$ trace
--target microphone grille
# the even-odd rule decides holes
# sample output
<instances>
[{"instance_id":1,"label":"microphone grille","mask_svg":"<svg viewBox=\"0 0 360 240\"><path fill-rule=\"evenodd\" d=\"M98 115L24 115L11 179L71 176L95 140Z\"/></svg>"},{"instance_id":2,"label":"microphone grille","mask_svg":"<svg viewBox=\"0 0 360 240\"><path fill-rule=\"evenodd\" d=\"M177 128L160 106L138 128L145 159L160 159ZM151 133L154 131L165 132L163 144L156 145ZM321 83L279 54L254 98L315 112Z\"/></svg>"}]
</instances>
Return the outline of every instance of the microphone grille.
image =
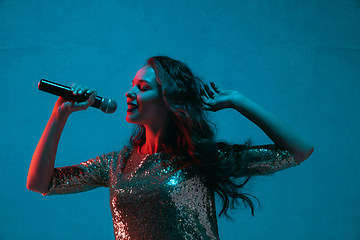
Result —
<instances>
[{"instance_id":1,"label":"microphone grille","mask_svg":"<svg viewBox=\"0 0 360 240\"><path fill-rule=\"evenodd\" d=\"M103 98L100 106L100 110L106 113L111 113L115 112L117 108L117 104L116 101L113 100L109 98Z\"/></svg>"}]
</instances>

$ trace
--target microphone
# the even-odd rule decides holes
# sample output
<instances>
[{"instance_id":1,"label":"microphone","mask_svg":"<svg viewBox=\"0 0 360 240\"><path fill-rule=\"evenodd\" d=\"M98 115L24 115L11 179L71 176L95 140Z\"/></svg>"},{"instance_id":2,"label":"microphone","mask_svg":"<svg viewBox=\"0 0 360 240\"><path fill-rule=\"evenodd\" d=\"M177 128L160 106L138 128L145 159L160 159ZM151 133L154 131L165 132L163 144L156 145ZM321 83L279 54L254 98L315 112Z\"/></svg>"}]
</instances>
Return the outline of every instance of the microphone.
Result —
<instances>
[{"instance_id":1,"label":"microphone","mask_svg":"<svg viewBox=\"0 0 360 240\"><path fill-rule=\"evenodd\" d=\"M82 95L73 95L71 88L60 84L49 81L50 80L41 79L39 83L38 84L38 88L39 90L59 96L63 97L64 99L71 100L78 102L83 102L87 100L90 96L92 94L86 93ZM117 104L114 100L107 98L103 98L99 96L95 96L95 103L92 104L91 107L98 108L102 111L106 113L111 113L115 112L117 108Z\"/></svg>"}]
</instances>

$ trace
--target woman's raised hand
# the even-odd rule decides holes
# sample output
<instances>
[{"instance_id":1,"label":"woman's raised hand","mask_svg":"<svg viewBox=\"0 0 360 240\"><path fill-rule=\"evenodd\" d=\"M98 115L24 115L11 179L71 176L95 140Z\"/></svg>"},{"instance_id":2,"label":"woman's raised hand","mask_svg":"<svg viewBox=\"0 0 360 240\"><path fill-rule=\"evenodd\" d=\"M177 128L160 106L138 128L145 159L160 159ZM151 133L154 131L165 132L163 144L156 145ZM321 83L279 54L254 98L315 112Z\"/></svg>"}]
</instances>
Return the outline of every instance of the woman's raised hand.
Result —
<instances>
[{"instance_id":1,"label":"woman's raised hand","mask_svg":"<svg viewBox=\"0 0 360 240\"><path fill-rule=\"evenodd\" d=\"M86 93L91 94L87 101L81 102L77 102L65 99L61 97L59 97L59 98L55 104L54 109L57 114L63 114L68 115L76 111L85 110L91 105L95 102L95 98L97 94L95 90L88 88L90 87L79 85L81 84L73 83L71 87L71 89L74 95L82 95Z\"/></svg>"},{"instance_id":2,"label":"woman's raised hand","mask_svg":"<svg viewBox=\"0 0 360 240\"><path fill-rule=\"evenodd\" d=\"M204 109L206 110L213 111L217 111L228 108L234 108L234 101L243 98L243 96L240 92L231 90L222 90L217 87L214 82L210 82L211 89L208 85L205 85L205 92L203 95Z\"/></svg>"}]
</instances>

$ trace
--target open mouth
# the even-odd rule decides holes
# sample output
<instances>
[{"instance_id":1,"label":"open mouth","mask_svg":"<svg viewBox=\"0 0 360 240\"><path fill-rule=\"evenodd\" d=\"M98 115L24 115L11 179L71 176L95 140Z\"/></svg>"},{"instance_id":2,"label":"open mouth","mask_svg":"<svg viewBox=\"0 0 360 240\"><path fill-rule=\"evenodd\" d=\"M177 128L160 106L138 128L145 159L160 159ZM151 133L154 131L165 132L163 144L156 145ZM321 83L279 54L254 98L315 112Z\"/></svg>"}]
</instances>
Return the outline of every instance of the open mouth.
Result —
<instances>
[{"instance_id":1,"label":"open mouth","mask_svg":"<svg viewBox=\"0 0 360 240\"><path fill-rule=\"evenodd\" d=\"M135 111L138 107L138 106L132 103L128 102L127 105L128 103L128 107L127 111L130 112Z\"/></svg>"}]
</instances>

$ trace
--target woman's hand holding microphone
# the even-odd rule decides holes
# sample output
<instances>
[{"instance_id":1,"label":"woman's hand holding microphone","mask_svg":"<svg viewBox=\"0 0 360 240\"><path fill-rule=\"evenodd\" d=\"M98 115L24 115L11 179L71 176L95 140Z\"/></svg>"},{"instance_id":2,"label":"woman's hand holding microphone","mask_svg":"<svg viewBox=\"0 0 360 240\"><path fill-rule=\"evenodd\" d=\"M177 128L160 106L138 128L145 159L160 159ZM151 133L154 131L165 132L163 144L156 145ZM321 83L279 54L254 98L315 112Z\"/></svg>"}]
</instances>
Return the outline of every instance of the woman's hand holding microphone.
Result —
<instances>
[{"instance_id":1,"label":"woman's hand holding microphone","mask_svg":"<svg viewBox=\"0 0 360 240\"><path fill-rule=\"evenodd\" d=\"M79 85L81 84L73 83L71 87L71 91L72 91L74 95L82 95L86 93L91 94L90 96L86 101L82 102L78 102L70 100L64 99L63 97L59 97L59 98L55 104L53 114L69 116L72 112L78 111L85 110L91 105L95 102L95 98L97 94L98 93L94 90L89 88L90 87Z\"/></svg>"}]
</instances>

